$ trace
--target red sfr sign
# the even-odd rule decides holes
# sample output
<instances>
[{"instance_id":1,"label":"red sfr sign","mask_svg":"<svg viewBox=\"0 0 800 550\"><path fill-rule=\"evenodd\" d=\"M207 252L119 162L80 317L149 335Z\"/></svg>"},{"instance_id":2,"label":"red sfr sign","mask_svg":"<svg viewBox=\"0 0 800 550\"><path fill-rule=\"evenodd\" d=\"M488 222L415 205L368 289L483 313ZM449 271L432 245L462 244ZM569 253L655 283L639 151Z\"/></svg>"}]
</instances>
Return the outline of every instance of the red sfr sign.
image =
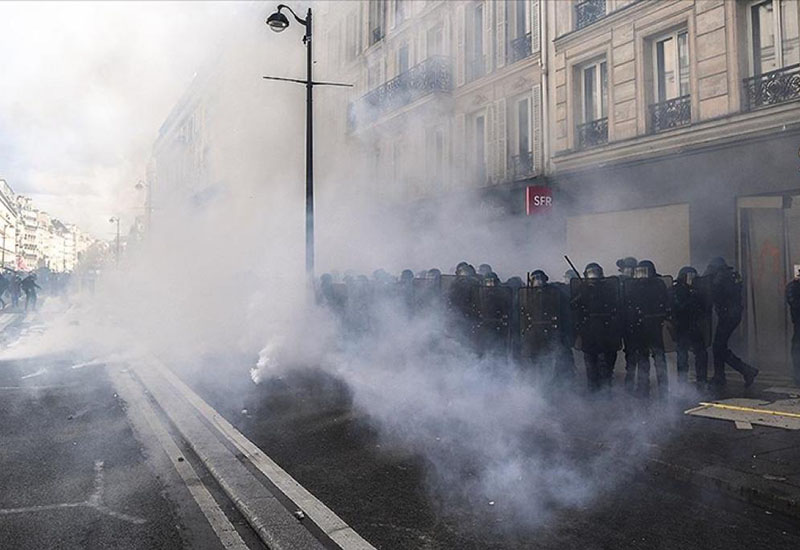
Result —
<instances>
[{"instance_id":1,"label":"red sfr sign","mask_svg":"<svg viewBox=\"0 0 800 550\"><path fill-rule=\"evenodd\" d=\"M526 189L526 211L527 215L542 213L547 213L551 211L553 204L552 188L541 186L528 186Z\"/></svg>"}]
</instances>

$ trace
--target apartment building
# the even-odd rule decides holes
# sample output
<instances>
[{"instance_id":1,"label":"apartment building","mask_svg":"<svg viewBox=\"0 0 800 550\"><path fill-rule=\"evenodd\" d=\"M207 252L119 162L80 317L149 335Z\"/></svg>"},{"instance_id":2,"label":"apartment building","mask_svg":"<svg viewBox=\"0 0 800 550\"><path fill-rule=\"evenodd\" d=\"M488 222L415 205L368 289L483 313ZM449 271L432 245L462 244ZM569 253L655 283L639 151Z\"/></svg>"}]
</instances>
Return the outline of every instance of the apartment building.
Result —
<instances>
[{"instance_id":1,"label":"apartment building","mask_svg":"<svg viewBox=\"0 0 800 550\"><path fill-rule=\"evenodd\" d=\"M14 193L11 188L5 180L0 179L0 220L2 235L0 238L0 267L5 267L14 268L16 261L16 228L18 220L18 211Z\"/></svg>"},{"instance_id":2,"label":"apartment building","mask_svg":"<svg viewBox=\"0 0 800 550\"><path fill-rule=\"evenodd\" d=\"M355 84L349 102L346 131L352 145L363 155L368 170L360 177L373 184L375 193L388 199L402 202L437 197L444 193L469 189L504 191L543 173L542 140L541 38L538 0L456 1L432 0L374 0L332 4L323 13L324 33L322 46L323 64Z\"/></svg>"}]
</instances>

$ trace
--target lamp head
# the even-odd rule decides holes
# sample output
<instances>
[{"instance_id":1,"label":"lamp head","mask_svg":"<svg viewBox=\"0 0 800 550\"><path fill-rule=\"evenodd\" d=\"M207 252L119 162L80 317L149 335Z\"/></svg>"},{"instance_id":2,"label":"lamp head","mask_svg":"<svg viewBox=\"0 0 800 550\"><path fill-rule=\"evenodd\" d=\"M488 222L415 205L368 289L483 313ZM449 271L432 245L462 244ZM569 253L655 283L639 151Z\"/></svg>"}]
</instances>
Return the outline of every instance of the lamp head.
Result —
<instances>
[{"instance_id":1,"label":"lamp head","mask_svg":"<svg viewBox=\"0 0 800 550\"><path fill-rule=\"evenodd\" d=\"M285 15L281 13L280 9L267 17L266 24L275 32L281 32L286 29L289 25L289 20Z\"/></svg>"}]
</instances>

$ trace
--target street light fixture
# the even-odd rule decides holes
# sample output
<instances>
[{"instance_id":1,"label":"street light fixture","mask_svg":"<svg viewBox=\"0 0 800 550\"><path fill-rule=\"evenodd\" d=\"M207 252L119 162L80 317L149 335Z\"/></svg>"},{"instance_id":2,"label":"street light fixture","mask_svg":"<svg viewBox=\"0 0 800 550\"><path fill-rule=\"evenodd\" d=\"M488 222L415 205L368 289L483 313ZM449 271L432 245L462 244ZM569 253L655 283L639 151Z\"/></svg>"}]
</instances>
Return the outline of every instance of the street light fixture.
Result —
<instances>
[{"instance_id":1,"label":"street light fixture","mask_svg":"<svg viewBox=\"0 0 800 550\"><path fill-rule=\"evenodd\" d=\"M152 215L151 188L150 184L140 180L135 184L135 189L139 191L146 190L145 202L146 218L146 230L149 236L151 229L152 219Z\"/></svg>"},{"instance_id":2,"label":"street light fixture","mask_svg":"<svg viewBox=\"0 0 800 550\"><path fill-rule=\"evenodd\" d=\"M115 257L116 261L116 265L119 266L120 258L120 218L117 216L112 216L109 220L110 223L116 223L116 255Z\"/></svg>"}]
</instances>

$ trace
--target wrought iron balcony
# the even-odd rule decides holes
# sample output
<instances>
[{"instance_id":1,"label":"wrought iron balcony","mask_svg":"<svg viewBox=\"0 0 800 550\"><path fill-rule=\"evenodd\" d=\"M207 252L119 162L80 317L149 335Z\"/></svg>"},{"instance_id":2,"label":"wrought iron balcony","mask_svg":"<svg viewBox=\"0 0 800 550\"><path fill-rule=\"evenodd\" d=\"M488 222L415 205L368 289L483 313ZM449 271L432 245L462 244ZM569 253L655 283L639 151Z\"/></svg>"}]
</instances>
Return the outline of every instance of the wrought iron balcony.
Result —
<instances>
[{"instance_id":1,"label":"wrought iron balcony","mask_svg":"<svg viewBox=\"0 0 800 550\"><path fill-rule=\"evenodd\" d=\"M691 122L691 95L685 95L662 102L650 105L651 129L654 133L686 125Z\"/></svg>"},{"instance_id":2,"label":"wrought iron balcony","mask_svg":"<svg viewBox=\"0 0 800 550\"><path fill-rule=\"evenodd\" d=\"M483 55L466 59L466 82L471 82L485 75L486 73L486 56Z\"/></svg>"},{"instance_id":3,"label":"wrought iron balcony","mask_svg":"<svg viewBox=\"0 0 800 550\"><path fill-rule=\"evenodd\" d=\"M348 127L352 130L361 124L372 122L387 113L407 105L429 94L439 92L449 92L452 88L451 58L444 56L432 56L395 77L384 84L372 90L351 104L348 113Z\"/></svg>"},{"instance_id":4,"label":"wrought iron balcony","mask_svg":"<svg viewBox=\"0 0 800 550\"><path fill-rule=\"evenodd\" d=\"M509 51L510 57L509 63L513 63L530 56L532 52L531 33L524 34L525 35L515 39L510 42L510 47Z\"/></svg>"},{"instance_id":5,"label":"wrought iron balcony","mask_svg":"<svg viewBox=\"0 0 800 550\"><path fill-rule=\"evenodd\" d=\"M773 105L800 98L800 64L796 64L744 79L745 110L750 110L765 106Z\"/></svg>"},{"instance_id":6,"label":"wrought iron balcony","mask_svg":"<svg viewBox=\"0 0 800 550\"><path fill-rule=\"evenodd\" d=\"M524 179L533 175L534 170L533 161L533 153L529 151L520 154L511 156L511 166L512 176L514 180Z\"/></svg>"},{"instance_id":7,"label":"wrought iron balcony","mask_svg":"<svg viewBox=\"0 0 800 550\"><path fill-rule=\"evenodd\" d=\"M575 29L578 30L583 28L600 19L606 15L606 0L577 0L575 7Z\"/></svg>"},{"instance_id":8,"label":"wrought iron balcony","mask_svg":"<svg viewBox=\"0 0 800 550\"><path fill-rule=\"evenodd\" d=\"M578 148L583 149L592 147L604 144L608 142L608 118L600 118L577 126L577 140Z\"/></svg>"}]
</instances>

